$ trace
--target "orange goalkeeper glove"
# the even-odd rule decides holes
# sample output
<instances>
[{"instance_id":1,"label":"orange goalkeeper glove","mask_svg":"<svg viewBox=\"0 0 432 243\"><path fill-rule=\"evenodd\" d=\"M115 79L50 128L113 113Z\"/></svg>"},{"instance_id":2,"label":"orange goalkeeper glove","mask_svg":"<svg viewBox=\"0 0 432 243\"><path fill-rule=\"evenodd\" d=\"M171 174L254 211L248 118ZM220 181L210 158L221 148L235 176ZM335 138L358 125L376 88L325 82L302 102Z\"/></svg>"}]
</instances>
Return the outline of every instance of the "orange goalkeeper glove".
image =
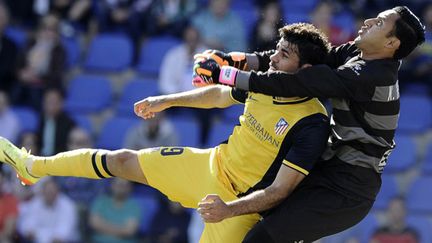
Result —
<instances>
[{"instance_id":1,"label":"orange goalkeeper glove","mask_svg":"<svg viewBox=\"0 0 432 243\"><path fill-rule=\"evenodd\" d=\"M246 54L243 52L235 52L225 53L221 51L215 50L206 50L205 52L197 54L194 57L196 63L198 61L196 60L205 59L212 59L216 61L221 67L224 66L229 66L234 67L240 70L246 70L247 66Z\"/></svg>"}]
</instances>

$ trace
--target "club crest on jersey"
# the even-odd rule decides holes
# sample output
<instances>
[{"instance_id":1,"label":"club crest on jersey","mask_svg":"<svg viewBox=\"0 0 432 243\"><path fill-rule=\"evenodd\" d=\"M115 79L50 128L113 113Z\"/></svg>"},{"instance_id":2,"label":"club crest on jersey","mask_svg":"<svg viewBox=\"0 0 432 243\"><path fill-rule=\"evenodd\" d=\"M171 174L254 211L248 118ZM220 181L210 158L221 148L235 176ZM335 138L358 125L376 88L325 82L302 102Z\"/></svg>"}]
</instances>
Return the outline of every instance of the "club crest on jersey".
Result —
<instances>
[{"instance_id":1,"label":"club crest on jersey","mask_svg":"<svg viewBox=\"0 0 432 243\"><path fill-rule=\"evenodd\" d=\"M289 125L284 118L280 118L280 120L276 123L275 127L275 131L276 135L281 135L286 131L289 126Z\"/></svg>"}]
</instances>

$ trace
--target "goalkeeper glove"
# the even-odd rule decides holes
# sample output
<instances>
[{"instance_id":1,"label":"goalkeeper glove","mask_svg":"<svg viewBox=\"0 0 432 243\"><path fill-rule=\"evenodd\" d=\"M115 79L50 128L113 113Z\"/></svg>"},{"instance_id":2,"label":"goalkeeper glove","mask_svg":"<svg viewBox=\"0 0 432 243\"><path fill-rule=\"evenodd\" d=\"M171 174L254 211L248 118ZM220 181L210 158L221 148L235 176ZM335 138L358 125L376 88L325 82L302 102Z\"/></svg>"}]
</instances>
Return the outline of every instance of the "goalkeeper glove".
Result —
<instances>
[{"instance_id":1,"label":"goalkeeper glove","mask_svg":"<svg viewBox=\"0 0 432 243\"><path fill-rule=\"evenodd\" d=\"M246 55L244 52L234 52L226 53L216 50L206 50L205 52L198 54L197 53L194 57L195 61L196 61L203 58L206 59L212 59L216 61L221 67L224 66L229 66L234 67L240 70L246 70L247 66L247 62Z\"/></svg>"},{"instance_id":2,"label":"goalkeeper glove","mask_svg":"<svg viewBox=\"0 0 432 243\"><path fill-rule=\"evenodd\" d=\"M239 70L233 67L229 66L223 66L222 69L215 60L211 59L201 59L195 63L194 70L194 77L192 82L194 86L199 87L211 84L218 84L218 83L227 85L231 86L235 86L235 79Z\"/></svg>"}]
</instances>

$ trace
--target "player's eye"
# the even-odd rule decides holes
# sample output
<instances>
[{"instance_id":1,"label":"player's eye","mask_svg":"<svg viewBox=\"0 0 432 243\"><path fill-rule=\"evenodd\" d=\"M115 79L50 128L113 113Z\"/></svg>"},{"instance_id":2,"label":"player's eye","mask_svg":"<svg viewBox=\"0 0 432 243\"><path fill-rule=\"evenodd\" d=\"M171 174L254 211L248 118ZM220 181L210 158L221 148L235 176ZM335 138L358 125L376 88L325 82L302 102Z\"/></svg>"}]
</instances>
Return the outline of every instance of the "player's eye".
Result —
<instances>
[{"instance_id":1,"label":"player's eye","mask_svg":"<svg viewBox=\"0 0 432 243\"><path fill-rule=\"evenodd\" d=\"M376 25L379 27L381 27L383 24L383 20L379 20Z\"/></svg>"}]
</instances>

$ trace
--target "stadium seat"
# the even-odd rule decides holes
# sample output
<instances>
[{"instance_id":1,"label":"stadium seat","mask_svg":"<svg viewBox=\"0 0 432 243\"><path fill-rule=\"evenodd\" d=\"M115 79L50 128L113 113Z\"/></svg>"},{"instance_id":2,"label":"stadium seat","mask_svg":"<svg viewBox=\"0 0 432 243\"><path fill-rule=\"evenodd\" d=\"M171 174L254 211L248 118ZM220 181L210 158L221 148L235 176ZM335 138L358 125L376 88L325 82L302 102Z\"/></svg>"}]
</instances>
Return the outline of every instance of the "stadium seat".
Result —
<instances>
[{"instance_id":1,"label":"stadium seat","mask_svg":"<svg viewBox=\"0 0 432 243\"><path fill-rule=\"evenodd\" d=\"M284 13L288 13L288 14L294 11L294 10L299 13L303 13L304 15L308 15L314 8L318 1L316 0L310 0L292 1L289 0L285 1L281 1L281 6L283 10Z\"/></svg>"},{"instance_id":2,"label":"stadium seat","mask_svg":"<svg viewBox=\"0 0 432 243\"><path fill-rule=\"evenodd\" d=\"M361 243L370 243L370 239L374 232L377 228L379 224L377 219L375 215L373 213L369 213L361 222L351 228L353 233L352 235L359 239Z\"/></svg>"},{"instance_id":3,"label":"stadium seat","mask_svg":"<svg viewBox=\"0 0 432 243\"><path fill-rule=\"evenodd\" d=\"M217 145L227 140L231 134L234 128L234 125L229 123L223 122L219 122L221 123L215 123L211 128L208 141L207 144L208 147L212 147Z\"/></svg>"},{"instance_id":4,"label":"stadium seat","mask_svg":"<svg viewBox=\"0 0 432 243\"><path fill-rule=\"evenodd\" d=\"M133 106L135 102L140 100L149 96L154 96L159 94L158 85L157 81L153 80L146 80L136 79L132 80L126 84L121 95L120 100L117 107L117 115L124 116L134 116Z\"/></svg>"},{"instance_id":5,"label":"stadium seat","mask_svg":"<svg viewBox=\"0 0 432 243\"><path fill-rule=\"evenodd\" d=\"M244 105L240 105L234 105L229 107L222 110L222 116L225 122L232 124L236 124L239 123L239 116L243 114L244 109Z\"/></svg>"},{"instance_id":6,"label":"stadium seat","mask_svg":"<svg viewBox=\"0 0 432 243\"><path fill-rule=\"evenodd\" d=\"M67 65L68 67L72 67L76 65L80 60L81 51L80 44L77 38L71 37L69 38L62 38L62 43L65 48L67 55Z\"/></svg>"},{"instance_id":7,"label":"stadium seat","mask_svg":"<svg viewBox=\"0 0 432 243\"><path fill-rule=\"evenodd\" d=\"M175 130L178 134L179 140L179 146L200 147L199 138L200 132L200 128L199 124L195 119L191 118L185 118L178 116L174 116L176 117L169 117L170 120L174 126Z\"/></svg>"},{"instance_id":8,"label":"stadium seat","mask_svg":"<svg viewBox=\"0 0 432 243\"><path fill-rule=\"evenodd\" d=\"M430 143L427 148L426 150L426 154L422 165L422 173L426 175L432 175L432 143Z\"/></svg>"},{"instance_id":9,"label":"stadium seat","mask_svg":"<svg viewBox=\"0 0 432 243\"><path fill-rule=\"evenodd\" d=\"M131 66L133 55L133 45L131 41L127 36L120 34L105 34L107 33L96 36L91 42L85 62L84 66L86 70L103 71L112 71L110 72L122 71L126 69Z\"/></svg>"},{"instance_id":10,"label":"stadium seat","mask_svg":"<svg viewBox=\"0 0 432 243\"><path fill-rule=\"evenodd\" d=\"M151 38L144 42L141 48L140 54L139 61L137 65L137 70L140 72L148 75L157 76L159 72L160 66L164 57L168 50L176 46L180 43L179 39L171 37L165 36L167 37L155 37Z\"/></svg>"},{"instance_id":11,"label":"stadium seat","mask_svg":"<svg viewBox=\"0 0 432 243\"><path fill-rule=\"evenodd\" d=\"M420 239L419 243L428 243L432 242L432 225L427 217L428 216L408 216L407 221L407 225L413 228L419 233L419 237Z\"/></svg>"},{"instance_id":12,"label":"stadium seat","mask_svg":"<svg viewBox=\"0 0 432 243\"><path fill-rule=\"evenodd\" d=\"M432 123L432 108L431 99L426 96L410 96L406 95L401 97L400 102L401 103L400 112L400 117L398 126L399 132L408 133L420 133L425 131L431 127Z\"/></svg>"},{"instance_id":13,"label":"stadium seat","mask_svg":"<svg viewBox=\"0 0 432 243\"><path fill-rule=\"evenodd\" d=\"M114 150L122 148L124 144L128 130L137 125L141 121L137 118L114 117L107 120L103 125L96 143L97 148L107 149L110 150Z\"/></svg>"},{"instance_id":14,"label":"stadium seat","mask_svg":"<svg viewBox=\"0 0 432 243\"><path fill-rule=\"evenodd\" d=\"M27 33L23 29L15 27L7 27L7 29L5 31L5 35L11 39L16 45L19 48L23 48L25 45L27 41Z\"/></svg>"},{"instance_id":15,"label":"stadium seat","mask_svg":"<svg viewBox=\"0 0 432 243\"><path fill-rule=\"evenodd\" d=\"M308 13L298 12L293 12L292 8L287 10L285 10L283 14L285 22L289 24L303 22L309 22L309 15Z\"/></svg>"},{"instance_id":16,"label":"stadium seat","mask_svg":"<svg viewBox=\"0 0 432 243\"><path fill-rule=\"evenodd\" d=\"M387 164L384 170L387 172L394 173L402 172L412 168L415 165L417 157L416 151L417 147L416 146L413 138L408 135L396 135L395 140L396 144L396 148L392 152L389 157Z\"/></svg>"},{"instance_id":17,"label":"stadium seat","mask_svg":"<svg viewBox=\"0 0 432 243\"><path fill-rule=\"evenodd\" d=\"M73 114L70 114L71 117L77 125L79 127L85 130L88 134L92 135L94 133L92 123L90 119L86 115L71 113Z\"/></svg>"},{"instance_id":18,"label":"stadium seat","mask_svg":"<svg viewBox=\"0 0 432 243\"><path fill-rule=\"evenodd\" d=\"M432 176L421 176L414 181L407 193L407 206L410 212L417 213L432 213Z\"/></svg>"},{"instance_id":19,"label":"stadium seat","mask_svg":"<svg viewBox=\"0 0 432 243\"><path fill-rule=\"evenodd\" d=\"M14 112L18 119L20 124L20 128L21 132L36 132L38 128L39 124L39 118L37 113L31 108L20 106L15 106L17 107L12 107L12 111Z\"/></svg>"},{"instance_id":20,"label":"stadium seat","mask_svg":"<svg viewBox=\"0 0 432 243\"><path fill-rule=\"evenodd\" d=\"M379 194L378 194L374 204L373 207L374 210L383 210L387 207L389 202L391 198L398 195L399 193L398 187L396 179L394 175L383 174L382 177L382 185Z\"/></svg>"},{"instance_id":21,"label":"stadium seat","mask_svg":"<svg viewBox=\"0 0 432 243\"><path fill-rule=\"evenodd\" d=\"M67 91L67 96L65 102L65 108L68 112L73 113L79 113L83 114L93 112L99 112L109 107L111 101L112 95L112 91L111 86L109 81L103 77L86 75L82 75L75 78L71 80Z\"/></svg>"},{"instance_id":22,"label":"stadium seat","mask_svg":"<svg viewBox=\"0 0 432 243\"><path fill-rule=\"evenodd\" d=\"M159 205L157 200L158 199L153 196L149 195L136 195L132 198L137 201L141 207L141 220L139 223L139 229L138 231L140 236L148 236L151 224L153 219L157 212L159 208Z\"/></svg>"},{"instance_id":23,"label":"stadium seat","mask_svg":"<svg viewBox=\"0 0 432 243\"><path fill-rule=\"evenodd\" d=\"M242 22L245 31L245 35L246 37L250 36L255 25L258 19L258 13L256 8L252 3L245 1L233 1L231 8L234 13L235 14L239 17Z\"/></svg>"}]
</instances>

